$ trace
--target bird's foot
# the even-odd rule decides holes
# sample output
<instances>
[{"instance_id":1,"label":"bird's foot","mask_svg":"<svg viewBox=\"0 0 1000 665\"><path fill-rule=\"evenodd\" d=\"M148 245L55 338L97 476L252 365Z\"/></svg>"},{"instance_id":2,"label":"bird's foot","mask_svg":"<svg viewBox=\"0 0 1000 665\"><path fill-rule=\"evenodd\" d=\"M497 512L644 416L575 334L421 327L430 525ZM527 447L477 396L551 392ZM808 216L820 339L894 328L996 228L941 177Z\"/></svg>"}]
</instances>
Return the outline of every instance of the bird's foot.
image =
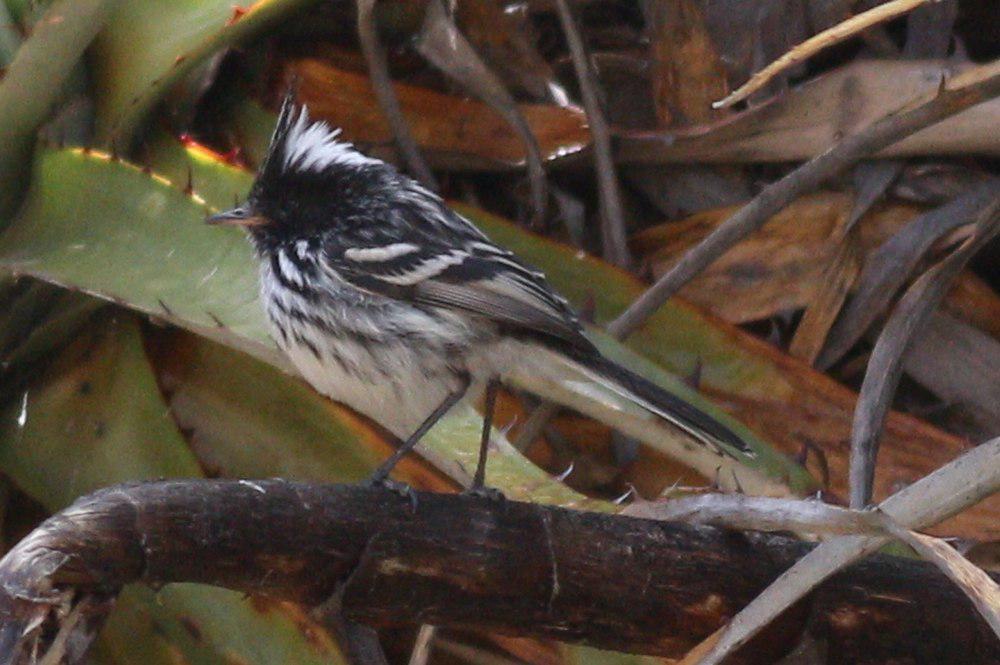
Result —
<instances>
[{"instance_id":1,"label":"bird's foot","mask_svg":"<svg viewBox=\"0 0 1000 665\"><path fill-rule=\"evenodd\" d=\"M506 501L506 497L499 489L482 485L470 487L461 493L464 495L480 498L499 503Z\"/></svg>"},{"instance_id":2,"label":"bird's foot","mask_svg":"<svg viewBox=\"0 0 1000 665\"><path fill-rule=\"evenodd\" d=\"M408 484L375 474L368 480L366 484L371 487L386 489L395 494L409 501L411 506L412 512L416 512L418 501L417 494Z\"/></svg>"}]
</instances>

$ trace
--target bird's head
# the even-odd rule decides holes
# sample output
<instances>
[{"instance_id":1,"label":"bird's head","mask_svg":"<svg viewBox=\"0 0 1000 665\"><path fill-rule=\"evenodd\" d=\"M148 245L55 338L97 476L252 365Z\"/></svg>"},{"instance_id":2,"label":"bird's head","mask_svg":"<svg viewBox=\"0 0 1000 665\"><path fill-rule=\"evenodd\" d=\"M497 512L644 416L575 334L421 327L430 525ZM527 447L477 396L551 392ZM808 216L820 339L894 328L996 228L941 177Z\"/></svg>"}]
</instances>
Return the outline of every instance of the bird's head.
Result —
<instances>
[{"instance_id":1,"label":"bird's head","mask_svg":"<svg viewBox=\"0 0 1000 665\"><path fill-rule=\"evenodd\" d=\"M233 209L208 217L207 223L215 225L233 225L247 228L258 248L264 250L302 239L311 240L336 229L338 224L358 224L364 212L378 207L379 192L383 190L387 180L396 176L395 169L382 161L363 155L351 143L339 140L340 130L331 128L326 122L311 120L306 106L295 104L290 93L285 98L266 156L259 169L247 200Z\"/></svg>"}]
</instances>

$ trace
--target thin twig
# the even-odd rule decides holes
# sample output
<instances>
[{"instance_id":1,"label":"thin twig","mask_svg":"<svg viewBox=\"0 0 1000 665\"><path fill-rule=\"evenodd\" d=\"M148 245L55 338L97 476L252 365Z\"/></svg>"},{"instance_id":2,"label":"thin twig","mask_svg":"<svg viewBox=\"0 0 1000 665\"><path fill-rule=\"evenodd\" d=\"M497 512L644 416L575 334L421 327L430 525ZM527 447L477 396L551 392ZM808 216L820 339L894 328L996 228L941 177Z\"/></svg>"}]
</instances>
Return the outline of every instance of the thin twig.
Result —
<instances>
[{"instance_id":1,"label":"thin twig","mask_svg":"<svg viewBox=\"0 0 1000 665\"><path fill-rule=\"evenodd\" d=\"M868 535L886 534L871 511L858 511L810 499L802 500L732 494L711 493L703 495L656 501L639 501L625 508L621 514L648 519L686 522L739 530L772 531L789 531L827 535L861 534Z\"/></svg>"},{"instance_id":2,"label":"thin twig","mask_svg":"<svg viewBox=\"0 0 1000 665\"><path fill-rule=\"evenodd\" d=\"M403 115L389 75L385 52L378 37L374 14L375 0L357 0L357 25L361 49L367 62L373 89L377 98L381 109L392 130L396 144L411 174L427 187L437 191L439 186L431 170L423 158Z\"/></svg>"},{"instance_id":3,"label":"thin twig","mask_svg":"<svg viewBox=\"0 0 1000 665\"><path fill-rule=\"evenodd\" d=\"M714 644L707 655L682 659L681 664L715 665L737 650L790 606L831 575L853 562L876 551L891 539L884 536L843 536L822 543L792 566L737 614L721 633L710 637ZM995 438L978 446L927 476L901 490L881 503L879 509L899 524L909 529L922 529L933 525L1000 491L1000 438Z\"/></svg>"},{"instance_id":4,"label":"thin twig","mask_svg":"<svg viewBox=\"0 0 1000 665\"><path fill-rule=\"evenodd\" d=\"M584 43L568 4L567 0L556 0L561 23L567 40L583 100L594 145L596 177L598 181L601 216L602 248L605 259L621 267L627 267L632 263L627 242L623 210L615 165L613 161L609 128L597 92L597 83L591 69Z\"/></svg>"},{"instance_id":5,"label":"thin twig","mask_svg":"<svg viewBox=\"0 0 1000 665\"><path fill-rule=\"evenodd\" d=\"M487 65L457 27L441 0L431 0L428 4L424 23L415 48L431 63L493 108L507 121L518 134L525 146L527 154L526 162L531 190L533 223L540 224L544 218L547 201L547 184L540 147L532 130L513 97L501 80Z\"/></svg>"},{"instance_id":6,"label":"thin twig","mask_svg":"<svg viewBox=\"0 0 1000 665\"><path fill-rule=\"evenodd\" d=\"M848 509L814 500L799 500L724 494L709 494L656 502L639 502L623 510L622 514L637 517L702 524L740 530L771 531L789 530L794 532L827 535L842 535L891 536L911 546L925 559L935 564L964 591L994 630L1000 637L1000 588L991 578L942 540L920 534L903 527L882 511Z\"/></svg>"},{"instance_id":7,"label":"thin twig","mask_svg":"<svg viewBox=\"0 0 1000 665\"><path fill-rule=\"evenodd\" d=\"M906 110L884 117L857 133L847 137L830 149L802 165L766 188L689 252L669 271L639 297L627 310L608 326L608 331L616 335L627 335L638 327L669 298L706 267L799 196L814 189L828 179L840 173L857 160L891 145L905 137L979 103L1000 95L1000 60L970 70L954 78L949 85L942 86L932 98Z\"/></svg>"},{"instance_id":8,"label":"thin twig","mask_svg":"<svg viewBox=\"0 0 1000 665\"><path fill-rule=\"evenodd\" d=\"M915 336L926 323L948 290L953 280L977 251L1000 231L1000 195L994 195L992 203L979 213L975 233L950 255L925 273L910 287L899 303L880 335L873 351L860 392L853 419L849 475L850 487L850 504L852 508L863 508L871 499L879 437L902 371L904 355Z\"/></svg>"},{"instance_id":9,"label":"thin twig","mask_svg":"<svg viewBox=\"0 0 1000 665\"><path fill-rule=\"evenodd\" d=\"M842 42L873 26L896 18L922 5L941 0L892 0L855 16L854 16L815 35L797 45L754 75L743 85L721 100L714 102L711 106L716 109L726 108L746 99L767 85L770 81L783 72L807 60L817 53L829 47Z\"/></svg>"}]
</instances>

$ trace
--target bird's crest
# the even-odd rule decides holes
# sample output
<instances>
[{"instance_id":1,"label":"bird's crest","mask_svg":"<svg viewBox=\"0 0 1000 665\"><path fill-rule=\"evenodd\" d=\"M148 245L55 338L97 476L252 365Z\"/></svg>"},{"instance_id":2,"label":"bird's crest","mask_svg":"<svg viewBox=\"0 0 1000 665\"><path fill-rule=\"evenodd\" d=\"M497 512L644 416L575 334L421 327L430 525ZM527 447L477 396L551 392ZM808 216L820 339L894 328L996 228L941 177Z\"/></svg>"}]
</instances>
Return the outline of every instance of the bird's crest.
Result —
<instances>
[{"instance_id":1,"label":"bird's crest","mask_svg":"<svg viewBox=\"0 0 1000 665\"><path fill-rule=\"evenodd\" d=\"M341 130L331 128L326 122L310 120L307 106L296 104L290 91L285 97L271 141L265 163L265 170L309 172L320 173L339 166L354 167L381 164L379 160L364 156L349 142L339 140Z\"/></svg>"}]
</instances>

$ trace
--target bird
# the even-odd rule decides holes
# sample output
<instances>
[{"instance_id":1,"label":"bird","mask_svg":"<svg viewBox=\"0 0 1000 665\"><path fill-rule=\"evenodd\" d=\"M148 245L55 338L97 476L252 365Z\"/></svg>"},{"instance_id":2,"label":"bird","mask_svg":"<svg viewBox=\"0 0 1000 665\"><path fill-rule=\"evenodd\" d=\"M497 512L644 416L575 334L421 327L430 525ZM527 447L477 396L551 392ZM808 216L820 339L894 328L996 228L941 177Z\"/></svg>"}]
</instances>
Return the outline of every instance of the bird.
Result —
<instances>
[{"instance_id":1,"label":"bird","mask_svg":"<svg viewBox=\"0 0 1000 665\"><path fill-rule=\"evenodd\" d=\"M290 91L283 101L269 145L246 199L234 208L208 217L208 224L245 227L259 263L260 296L273 339L304 379L317 391L375 420L403 442L375 471L370 481L391 484L390 472L432 426L461 400L486 394L479 455L469 491L490 494L485 482L485 466L498 390L513 367L546 376L563 371L567 362L588 378L683 431L718 454L753 454L748 444L725 424L603 356L590 340L576 312L539 271L494 242L469 219L450 208L441 197L382 160L364 154L321 119L315 121Z\"/></svg>"}]
</instances>

